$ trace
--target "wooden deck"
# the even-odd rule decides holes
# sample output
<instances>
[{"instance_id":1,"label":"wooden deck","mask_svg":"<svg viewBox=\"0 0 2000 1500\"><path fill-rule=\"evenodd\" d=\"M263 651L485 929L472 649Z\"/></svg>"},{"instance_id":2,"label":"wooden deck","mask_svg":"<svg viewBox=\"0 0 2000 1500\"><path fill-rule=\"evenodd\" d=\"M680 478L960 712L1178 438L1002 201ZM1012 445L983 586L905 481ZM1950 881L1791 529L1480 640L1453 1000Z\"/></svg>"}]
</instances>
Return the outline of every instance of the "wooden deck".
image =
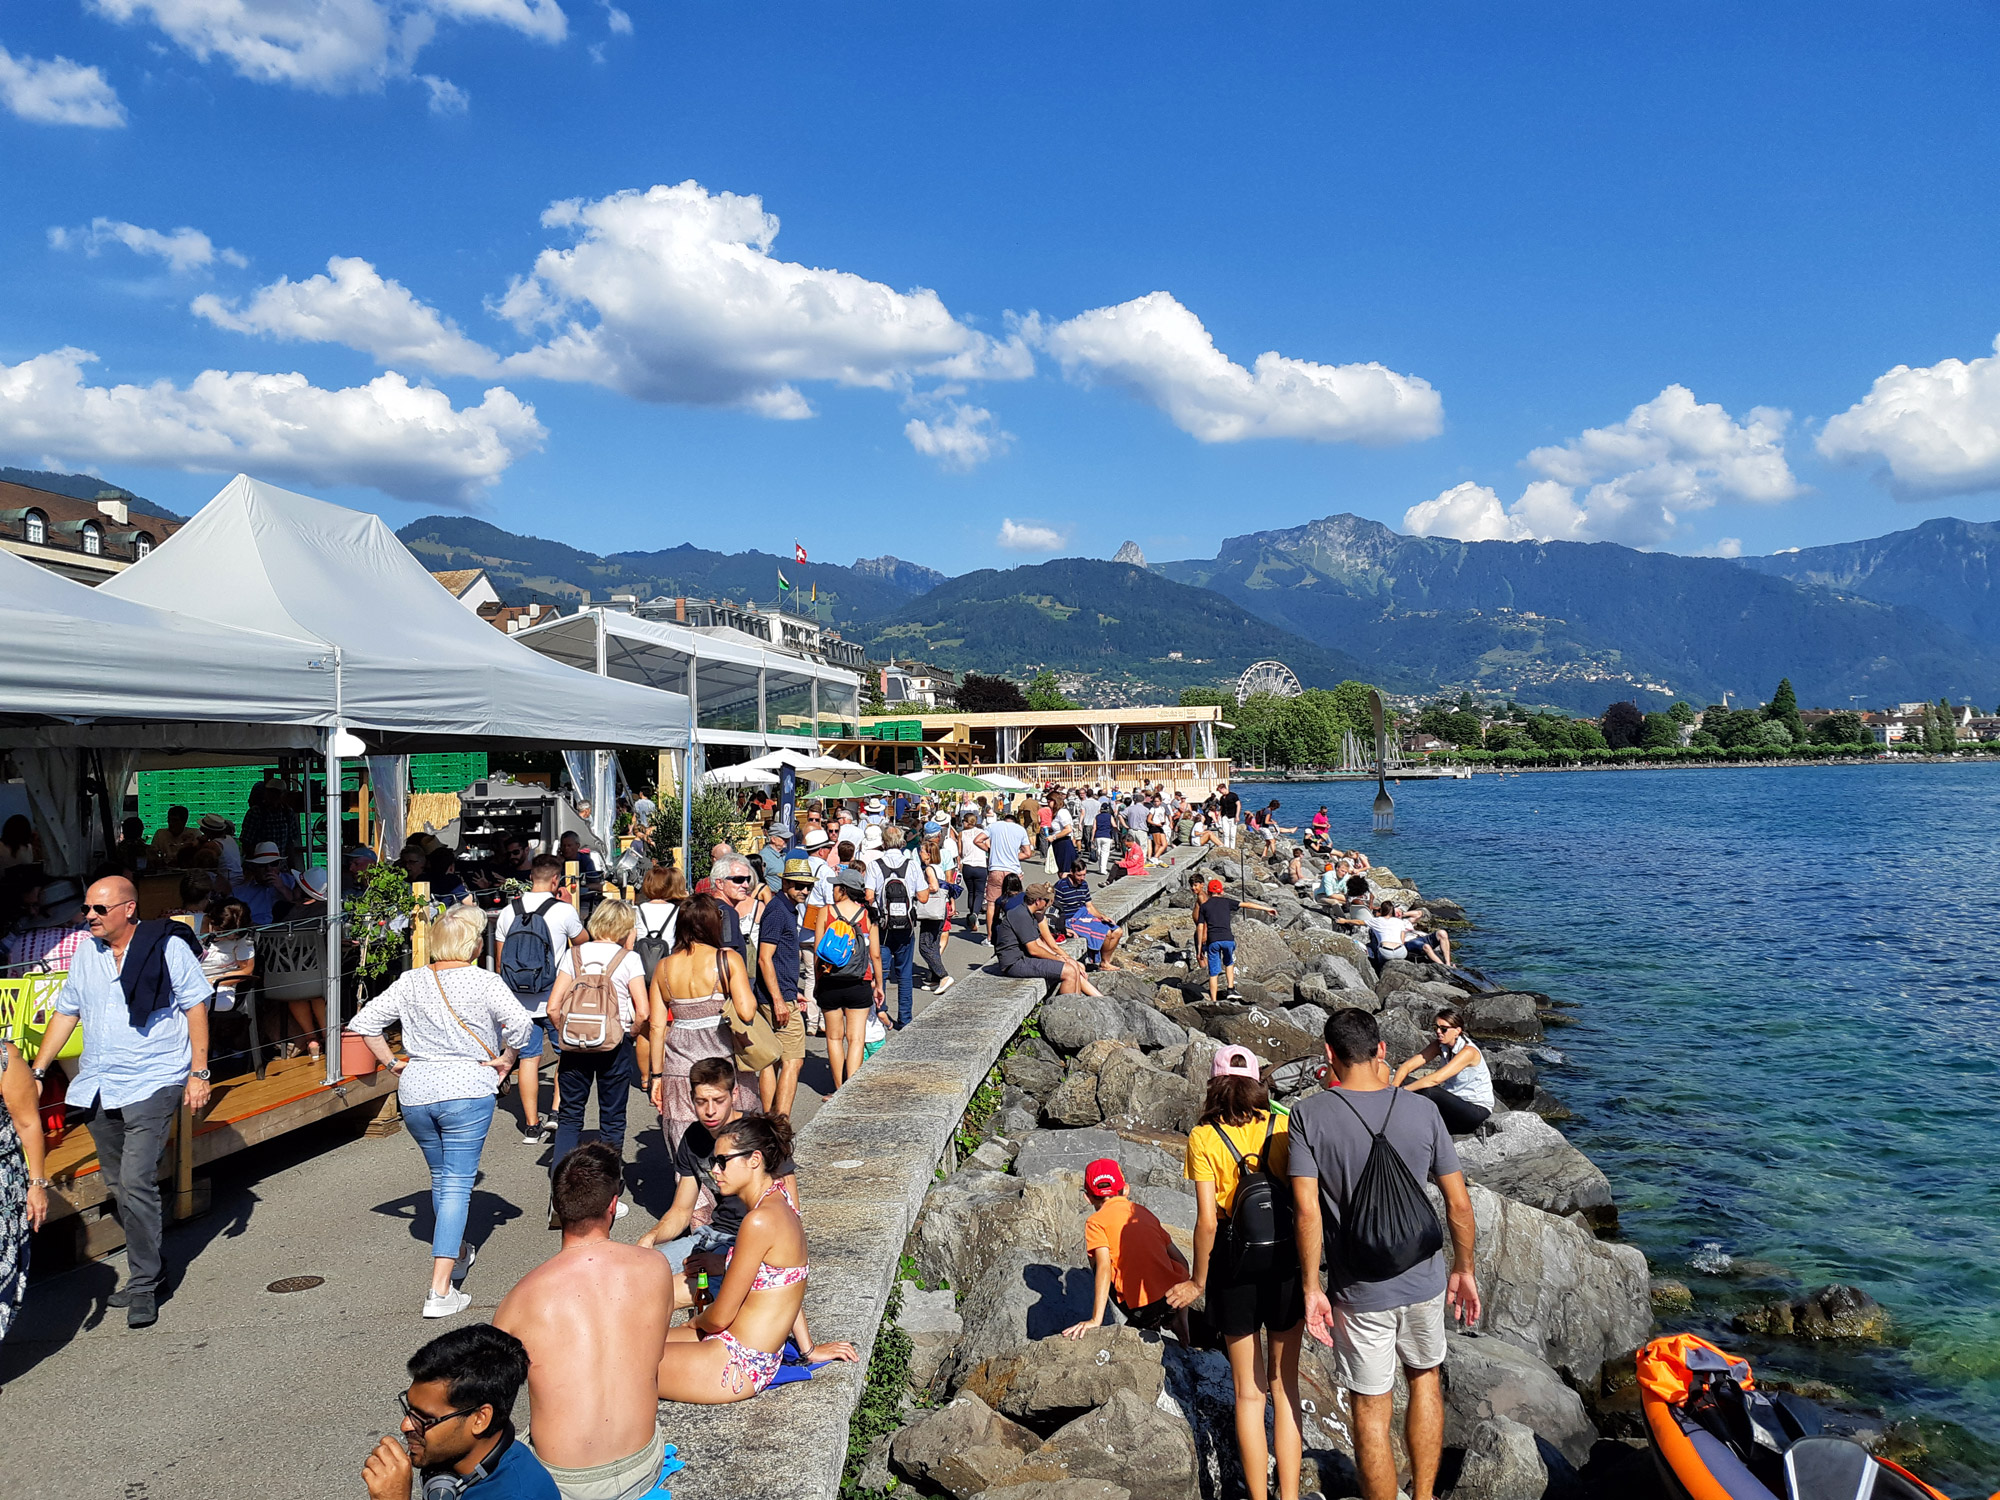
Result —
<instances>
[{"instance_id":1,"label":"wooden deck","mask_svg":"<svg viewBox=\"0 0 2000 1500\"><path fill-rule=\"evenodd\" d=\"M263 1141L351 1109L393 1101L397 1074L385 1068L366 1078L345 1078L331 1087L324 1082L324 1065L319 1059L303 1058L270 1062L262 1080L253 1073L215 1082L209 1107L195 1123L191 1167L196 1169ZM52 1180L51 1221L97 1208L106 1198L94 1144L87 1127L74 1127L46 1154L47 1174ZM176 1142L163 1156L161 1179L173 1178L183 1159Z\"/></svg>"}]
</instances>

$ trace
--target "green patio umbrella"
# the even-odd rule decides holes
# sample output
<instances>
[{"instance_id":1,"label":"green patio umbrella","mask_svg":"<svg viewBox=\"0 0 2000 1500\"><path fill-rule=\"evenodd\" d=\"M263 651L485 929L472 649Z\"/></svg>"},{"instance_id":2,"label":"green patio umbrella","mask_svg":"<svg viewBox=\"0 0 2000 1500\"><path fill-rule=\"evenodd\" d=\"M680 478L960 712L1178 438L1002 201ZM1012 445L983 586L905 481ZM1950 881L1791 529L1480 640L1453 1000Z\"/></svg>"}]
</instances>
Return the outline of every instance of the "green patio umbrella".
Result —
<instances>
[{"instance_id":1,"label":"green patio umbrella","mask_svg":"<svg viewBox=\"0 0 2000 1500\"><path fill-rule=\"evenodd\" d=\"M830 783L803 794L803 800L861 800L871 795L871 789L865 779Z\"/></svg>"},{"instance_id":2,"label":"green patio umbrella","mask_svg":"<svg viewBox=\"0 0 2000 1500\"><path fill-rule=\"evenodd\" d=\"M847 785L864 788L868 793L899 792L921 794L936 782L921 783L899 775L881 774Z\"/></svg>"},{"instance_id":3,"label":"green patio umbrella","mask_svg":"<svg viewBox=\"0 0 2000 1500\"><path fill-rule=\"evenodd\" d=\"M994 790L988 783L972 775L955 771L942 771L926 777L922 784L926 791L953 791L986 792Z\"/></svg>"}]
</instances>

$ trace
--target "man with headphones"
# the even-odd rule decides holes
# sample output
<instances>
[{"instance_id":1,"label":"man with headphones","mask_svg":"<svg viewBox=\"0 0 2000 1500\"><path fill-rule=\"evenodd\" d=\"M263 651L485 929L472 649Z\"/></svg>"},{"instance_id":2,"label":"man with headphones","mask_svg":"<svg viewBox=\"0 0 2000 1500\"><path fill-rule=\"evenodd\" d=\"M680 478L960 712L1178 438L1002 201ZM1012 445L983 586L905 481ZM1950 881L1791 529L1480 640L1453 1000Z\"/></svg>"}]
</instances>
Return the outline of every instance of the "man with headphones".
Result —
<instances>
[{"instance_id":1,"label":"man with headphones","mask_svg":"<svg viewBox=\"0 0 2000 1500\"><path fill-rule=\"evenodd\" d=\"M410 1500L413 1470L421 1473L423 1500L561 1500L555 1482L527 1444L516 1440L510 1411L530 1365L525 1348L515 1336L485 1324L473 1324L450 1331L425 1345L407 1363L412 1382L400 1398L402 1442L386 1434L364 1464L363 1477L370 1500Z\"/></svg>"}]
</instances>

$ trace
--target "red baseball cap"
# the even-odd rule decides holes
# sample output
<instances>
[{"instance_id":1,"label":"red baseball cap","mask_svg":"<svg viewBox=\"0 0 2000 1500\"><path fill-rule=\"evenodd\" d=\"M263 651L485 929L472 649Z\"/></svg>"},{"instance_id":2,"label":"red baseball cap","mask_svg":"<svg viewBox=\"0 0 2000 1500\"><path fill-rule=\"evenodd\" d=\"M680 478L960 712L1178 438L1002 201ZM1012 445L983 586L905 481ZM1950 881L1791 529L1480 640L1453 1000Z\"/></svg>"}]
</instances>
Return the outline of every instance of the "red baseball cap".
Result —
<instances>
[{"instance_id":1,"label":"red baseball cap","mask_svg":"<svg viewBox=\"0 0 2000 1500\"><path fill-rule=\"evenodd\" d=\"M1106 1197L1123 1193L1127 1189L1119 1163L1113 1158L1100 1158L1089 1163L1085 1170L1084 1179L1088 1191L1095 1196Z\"/></svg>"},{"instance_id":2,"label":"red baseball cap","mask_svg":"<svg viewBox=\"0 0 2000 1500\"><path fill-rule=\"evenodd\" d=\"M1224 885L1221 879L1209 879L1207 888L1209 893L1215 895L1223 894L1224 889Z\"/></svg>"}]
</instances>

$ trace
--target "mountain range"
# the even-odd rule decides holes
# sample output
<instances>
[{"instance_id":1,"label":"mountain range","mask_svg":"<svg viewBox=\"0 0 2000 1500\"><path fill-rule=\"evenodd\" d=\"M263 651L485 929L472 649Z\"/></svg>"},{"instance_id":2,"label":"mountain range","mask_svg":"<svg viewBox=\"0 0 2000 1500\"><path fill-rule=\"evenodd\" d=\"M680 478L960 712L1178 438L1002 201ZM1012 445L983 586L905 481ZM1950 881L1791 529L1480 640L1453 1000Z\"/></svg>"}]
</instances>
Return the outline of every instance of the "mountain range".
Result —
<instances>
[{"instance_id":1,"label":"mountain range","mask_svg":"<svg viewBox=\"0 0 2000 1500\"><path fill-rule=\"evenodd\" d=\"M873 653L1024 677L1047 666L1085 698L1159 701L1190 685L1224 684L1260 657L1283 659L1309 687L1356 675L1404 693L1462 689L1592 715L1621 697L1655 708L1671 701L1761 700L1787 675L1805 706L1875 705L1941 696L1977 704L2000 704L2000 524L1940 518L1880 537L1732 560L1640 552L1610 543L1474 542L1406 536L1357 515L1337 514L1307 524L1227 538L1214 557L1147 564L1134 545L1113 562L1069 559L952 576L887 554L841 566L756 550L728 553L690 546L600 555L463 516L426 515L396 533L430 569L483 567L508 603L555 602L625 593L774 601L784 574L795 601L816 591L821 614ZM122 491L96 476L0 468L0 478L81 498Z\"/></svg>"},{"instance_id":2,"label":"mountain range","mask_svg":"<svg viewBox=\"0 0 2000 1500\"><path fill-rule=\"evenodd\" d=\"M1463 541L1405 536L1357 515L1335 515L1297 527L1229 538L1215 558L1157 564L1162 576L1220 592L1260 617L1358 657L1376 679L1399 675L1594 715L1618 697L1659 708L1678 696L1699 705L1731 696L1759 701L1789 675L1802 703L1842 707L1940 696L1985 701L2000 691L2000 633L1960 629L1981 618L1970 578L1947 619L1918 607L1913 574L1940 565L1938 547L1853 543L1884 560L1874 567L1799 554L1741 562L1638 551L1609 543ZM1984 583L1985 551L1959 570ZM1791 562L1800 576L1773 576L1767 565ZM1840 567L1842 583L1808 575Z\"/></svg>"}]
</instances>

